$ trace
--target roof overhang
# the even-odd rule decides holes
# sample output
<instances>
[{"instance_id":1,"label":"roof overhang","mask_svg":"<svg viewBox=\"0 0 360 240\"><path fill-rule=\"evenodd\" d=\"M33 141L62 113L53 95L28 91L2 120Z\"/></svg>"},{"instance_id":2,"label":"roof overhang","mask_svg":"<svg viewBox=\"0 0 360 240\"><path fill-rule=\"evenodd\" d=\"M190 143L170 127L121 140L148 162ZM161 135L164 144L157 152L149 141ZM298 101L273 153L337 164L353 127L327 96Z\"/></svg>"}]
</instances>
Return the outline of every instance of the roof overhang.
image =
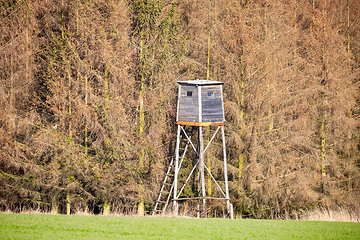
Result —
<instances>
[{"instance_id":1,"label":"roof overhang","mask_svg":"<svg viewBox=\"0 0 360 240\"><path fill-rule=\"evenodd\" d=\"M201 80L197 79L197 80L179 81L176 82L182 85L195 85L199 86L206 85L222 85L225 83L223 82L207 80Z\"/></svg>"}]
</instances>

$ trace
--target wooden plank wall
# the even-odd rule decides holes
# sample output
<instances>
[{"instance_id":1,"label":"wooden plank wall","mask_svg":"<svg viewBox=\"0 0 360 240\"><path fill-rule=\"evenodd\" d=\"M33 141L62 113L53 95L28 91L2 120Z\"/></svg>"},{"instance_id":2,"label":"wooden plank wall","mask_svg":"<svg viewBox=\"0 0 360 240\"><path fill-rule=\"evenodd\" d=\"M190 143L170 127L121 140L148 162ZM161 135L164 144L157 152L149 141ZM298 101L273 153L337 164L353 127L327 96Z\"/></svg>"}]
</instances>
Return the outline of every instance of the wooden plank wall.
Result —
<instances>
[{"instance_id":1,"label":"wooden plank wall","mask_svg":"<svg viewBox=\"0 0 360 240\"><path fill-rule=\"evenodd\" d=\"M221 91L221 86L219 85L215 85L211 86L202 86L201 96L202 98L202 121L205 122L215 122L224 121L223 111L222 106L223 108L222 100L223 102Z\"/></svg>"},{"instance_id":2,"label":"wooden plank wall","mask_svg":"<svg viewBox=\"0 0 360 240\"><path fill-rule=\"evenodd\" d=\"M223 113L223 109L221 89L220 85L205 86L185 85L180 85L179 106L178 117L178 121L193 122L199 122L199 111L198 92L198 88L201 87L202 116L202 122L221 122L225 121ZM192 92L192 96L188 96L187 92Z\"/></svg>"},{"instance_id":3,"label":"wooden plank wall","mask_svg":"<svg viewBox=\"0 0 360 240\"><path fill-rule=\"evenodd\" d=\"M198 86L192 85L180 85L181 90L180 88L179 105L179 112L178 121L180 121L199 122L199 114L198 93ZM187 96L187 92L192 92L192 96Z\"/></svg>"}]
</instances>

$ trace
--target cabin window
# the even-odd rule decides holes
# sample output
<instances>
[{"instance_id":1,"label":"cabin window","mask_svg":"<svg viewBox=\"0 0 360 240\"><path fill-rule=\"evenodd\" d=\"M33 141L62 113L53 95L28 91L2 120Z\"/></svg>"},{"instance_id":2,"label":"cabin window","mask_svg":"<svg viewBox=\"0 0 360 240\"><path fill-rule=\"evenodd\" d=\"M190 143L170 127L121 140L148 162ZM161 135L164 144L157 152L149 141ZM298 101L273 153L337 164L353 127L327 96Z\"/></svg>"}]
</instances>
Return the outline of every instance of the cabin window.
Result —
<instances>
[{"instance_id":1,"label":"cabin window","mask_svg":"<svg viewBox=\"0 0 360 240\"><path fill-rule=\"evenodd\" d=\"M209 97L213 96L213 92L211 91L212 92L207 92L207 96Z\"/></svg>"},{"instance_id":2,"label":"cabin window","mask_svg":"<svg viewBox=\"0 0 360 240\"><path fill-rule=\"evenodd\" d=\"M191 97L192 95L192 91L187 91L187 96Z\"/></svg>"}]
</instances>

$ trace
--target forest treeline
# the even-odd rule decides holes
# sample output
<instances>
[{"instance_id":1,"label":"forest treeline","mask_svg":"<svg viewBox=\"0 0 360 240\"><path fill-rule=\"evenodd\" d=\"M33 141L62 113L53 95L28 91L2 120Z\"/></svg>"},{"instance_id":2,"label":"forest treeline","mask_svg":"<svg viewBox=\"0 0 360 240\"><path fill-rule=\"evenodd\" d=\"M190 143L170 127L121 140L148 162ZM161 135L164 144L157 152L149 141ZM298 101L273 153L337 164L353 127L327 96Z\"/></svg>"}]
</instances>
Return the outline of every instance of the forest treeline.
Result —
<instances>
[{"instance_id":1,"label":"forest treeline","mask_svg":"<svg viewBox=\"0 0 360 240\"><path fill-rule=\"evenodd\" d=\"M153 0L0 0L0 211L19 211L31 209L56 213L94 212L99 213L141 213L150 211L154 205L170 158L173 154L176 138L176 124L177 80L208 79L224 82L225 127L228 163L230 197L237 215L256 218L276 218L318 207L332 208L338 206L354 209L360 205L360 142L359 120L360 48L360 2L356 0L193 0L176 1ZM206 163L221 185L221 144L214 144L206 156ZM209 203L209 215L224 211L222 203ZM208 195L216 194L216 186L207 175Z\"/></svg>"}]
</instances>

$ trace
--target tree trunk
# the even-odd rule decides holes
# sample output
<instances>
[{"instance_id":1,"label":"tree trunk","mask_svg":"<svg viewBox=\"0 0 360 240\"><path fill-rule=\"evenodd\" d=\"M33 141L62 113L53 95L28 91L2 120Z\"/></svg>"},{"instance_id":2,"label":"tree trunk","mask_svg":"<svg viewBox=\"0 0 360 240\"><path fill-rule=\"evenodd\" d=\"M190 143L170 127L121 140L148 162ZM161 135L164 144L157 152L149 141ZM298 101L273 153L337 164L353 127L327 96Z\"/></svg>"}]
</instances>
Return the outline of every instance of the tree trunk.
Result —
<instances>
[{"instance_id":1,"label":"tree trunk","mask_svg":"<svg viewBox=\"0 0 360 240\"><path fill-rule=\"evenodd\" d=\"M143 72L141 72L140 75L140 79L139 100L139 134L140 142L142 137L144 129L145 121L145 114L144 101L145 81L145 77ZM144 187L142 183L140 183L139 186L139 194L138 215L140 216L144 216ZM140 150L139 163L139 168L143 167L144 163L145 153L143 148L142 146ZM141 34L140 45L140 57L141 61L144 57L143 55L144 47L144 41L142 36Z\"/></svg>"}]
</instances>

